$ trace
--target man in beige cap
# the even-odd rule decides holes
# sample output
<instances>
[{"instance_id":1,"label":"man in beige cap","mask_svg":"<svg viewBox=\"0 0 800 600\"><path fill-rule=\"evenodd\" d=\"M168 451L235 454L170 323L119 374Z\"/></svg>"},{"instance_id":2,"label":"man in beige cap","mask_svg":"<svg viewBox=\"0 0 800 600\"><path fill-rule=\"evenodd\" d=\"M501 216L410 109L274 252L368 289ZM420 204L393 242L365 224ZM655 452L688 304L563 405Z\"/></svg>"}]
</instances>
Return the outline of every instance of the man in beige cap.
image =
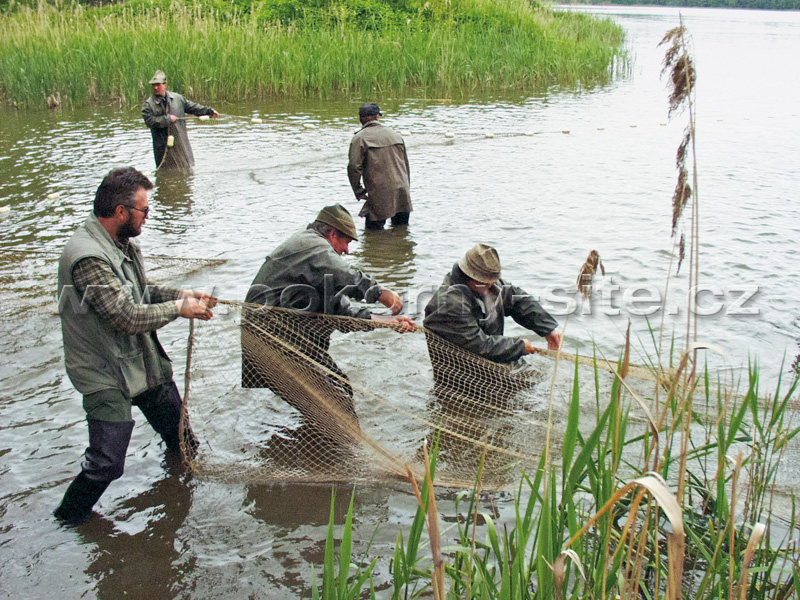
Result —
<instances>
[{"instance_id":1,"label":"man in beige cap","mask_svg":"<svg viewBox=\"0 0 800 600\"><path fill-rule=\"evenodd\" d=\"M167 91L165 72L157 70L149 82L153 89L153 93L142 106L142 116L147 126L151 129L156 168L177 168L188 169L194 165L194 158L186 129L185 118L187 113L198 116L220 117L215 110L187 100L179 94ZM173 146L168 146L168 137L173 135Z\"/></svg>"},{"instance_id":2,"label":"man in beige cap","mask_svg":"<svg viewBox=\"0 0 800 600\"><path fill-rule=\"evenodd\" d=\"M457 262L425 308L424 326L430 331L456 345L497 363L509 363L537 350L530 340L520 337L504 336L504 316L510 316L519 324L545 338L550 349L557 349L561 342L561 335L555 331L558 323L535 299L523 290L501 279L501 267L497 250L480 242L469 250L463 258Z\"/></svg>"},{"instance_id":3,"label":"man in beige cap","mask_svg":"<svg viewBox=\"0 0 800 600\"><path fill-rule=\"evenodd\" d=\"M342 205L325 206L305 230L295 233L269 254L252 283L245 298L246 303L293 309L307 313L294 315L291 344L317 364L339 376L330 378L328 396L336 398L349 413L355 414L352 402L352 391L346 383L347 378L327 352L332 331L330 323L321 323L314 315L320 313L393 323L402 331L415 331L417 326L408 316L399 315L404 305L398 294L382 286L373 278L352 266L341 256L349 253L349 244L358 238L352 216ZM268 387L290 404L298 408L291 394L277 385L267 370L259 367L260 362L250 345L245 343L249 328L260 321L259 310L246 309L243 321L243 350L242 375L243 387ZM391 310L393 317L374 315L368 308L354 305L350 298L368 303L379 302Z\"/></svg>"}]
</instances>

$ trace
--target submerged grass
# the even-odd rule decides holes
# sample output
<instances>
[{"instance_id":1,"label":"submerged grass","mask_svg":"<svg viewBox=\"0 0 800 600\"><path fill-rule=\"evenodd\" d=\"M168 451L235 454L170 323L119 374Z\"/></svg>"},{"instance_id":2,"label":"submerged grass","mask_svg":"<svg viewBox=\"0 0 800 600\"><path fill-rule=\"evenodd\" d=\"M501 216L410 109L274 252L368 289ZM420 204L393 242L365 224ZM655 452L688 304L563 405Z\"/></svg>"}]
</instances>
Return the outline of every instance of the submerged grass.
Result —
<instances>
[{"instance_id":1,"label":"submerged grass","mask_svg":"<svg viewBox=\"0 0 800 600\"><path fill-rule=\"evenodd\" d=\"M548 8L538 8L524 0L470 0L470 18L411 19L405 26L385 25L370 30L352 21L354 15L331 8L313 22L265 22L253 14L221 13L203 6L172 3L167 10L124 5L112 11L89 9L78 6L56 8L41 3L38 10L23 9L0 16L0 99L18 106L44 106L48 97L59 97L63 104L117 103L122 106L137 103L150 92L146 82L157 67L169 73L170 87L207 103L271 98L276 96L325 97L417 91L457 97L480 92L508 89L531 89L538 85L581 82L588 85L608 78L621 63L623 36L621 29L611 22L576 13L555 13Z\"/></svg>"}]
</instances>

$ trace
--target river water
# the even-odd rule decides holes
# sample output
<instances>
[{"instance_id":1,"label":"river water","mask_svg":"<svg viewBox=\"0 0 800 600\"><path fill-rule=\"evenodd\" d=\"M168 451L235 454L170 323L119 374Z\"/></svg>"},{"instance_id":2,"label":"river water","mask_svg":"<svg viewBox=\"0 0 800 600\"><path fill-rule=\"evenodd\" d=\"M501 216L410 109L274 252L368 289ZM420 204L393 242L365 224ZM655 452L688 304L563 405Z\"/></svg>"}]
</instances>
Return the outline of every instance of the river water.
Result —
<instances>
[{"instance_id":1,"label":"river water","mask_svg":"<svg viewBox=\"0 0 800 600\"><path fill-rule=\"evenodd\" d=\"M345 174L346 152L360 102L378 100L386 123L407 134L415 208L409 228L361 238L352 248L351 261L404 294L412 317L425 294L470 246L479 240L498 247L506 278L540 296L563 324L567 350L590 353L593 343L610 358L618 356L630 318L637 363L654 353L647 322L680 336L685 328L688 264L666 284L673 247L671 198L676 179L675 154L688 116L667 119L667 93L660 77L661 37L682 18L692 36L698 76L696 113L701 235L701 297L700 338L720 348L707 356L713 372L726 380L740 376L750 357L761 362L765 393L798 352L800 314L792 290L799 289L796 238L800 229L800 176L795 162L800 154L800 13L631 7L581 8L611 18L626 28L631 56L630 69L602 87L551 88L521 97L507 95L470 101L383 97L335 102L295 101L279 104L214 106L228 118L189 125L197 166L189 178L158 176L151 202L153 213L140 239L147 254L226 259L224 266L198 270L181 283L214 286L221 299L241 300L266 253L312 219L321 206L339 201L357 213ZM99 515L79 530L59 527L50 515L77 469L87 436L80 399L64 374L58 319L46 305L54 285L55 255L90 209L92 195L105 171L124 164L153 172L149 134L134 108L0 114L0 205L11 209L0 215L0 280L3 284L0 323L0 592L4 597L161 598L268 598L308 596L312 564L321 565L331 487L298 482L273 485L185 478L169 463L142 417L137 420L124 477L113 484L96 507ZM369 555L388 557L378 563L376 581L385 581L396 533L409 525L416 504L407 487L363 483L355 490L357 551L364 551L376 525L382 525ZM594 248L607 268L591 303L579 301L573 286L581 263ZM185 359L186 321L170 324L161 337L180 374ZM425 350L408 357L392 346L405 368L427 374ZM338 487L336 522L342 522L351 488ZM491 498L501 519L513 509L506 494ZM365 366L354 346L343 367ZM566 403L567 385L556 388L556 403ZM781 478L788 488L798 475L791 468ZM635 301L643 297L665 298L664 305ZM453 495L444 494L442 510L446 517ZM553 364L539 363L548 377Z\"/></svg>"}]
</instances>

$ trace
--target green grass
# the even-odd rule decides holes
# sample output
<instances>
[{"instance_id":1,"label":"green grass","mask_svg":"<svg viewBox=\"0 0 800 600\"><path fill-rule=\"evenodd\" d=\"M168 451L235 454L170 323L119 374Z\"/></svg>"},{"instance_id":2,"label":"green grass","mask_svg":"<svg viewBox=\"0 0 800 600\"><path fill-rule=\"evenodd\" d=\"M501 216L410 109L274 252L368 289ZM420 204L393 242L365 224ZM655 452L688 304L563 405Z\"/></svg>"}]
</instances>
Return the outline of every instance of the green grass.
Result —
<instances>
[{"instance_id":1,"label":"green grass","mask_svg":"<svg viewBox=\"0 0 800 600\"><path fill-rule=\"evenodd\" d=\"M265 20L258 13L232 12L221 13L211 8L173 3L168 10L141 4L89 9L78 6L58 9L42 4L37 11L21 8L0 16L0 97L4 103L25 107L45 106L47 97L57 93L64 105L108 104L137 105L149 92L148 79L157 67L167 71L171 88L208 104L280 97L334 97L423 91L436 97L462 97L499 90L531 90L548 84L592 84L607 80L622 56L623 32L613 23L580 14L559 14L521 0L465 0L456 11L435 13L429 8L400 25L360 16L349 6L330 6L314 15L286 23Z\"/></svg>"},{"instance_id":2,"label":"green grass","mask_svg":"<svg viewBox=\"0 0 800 600\"><path fill-rule=\"evenodd\" d=\"M699 377L702 388L692 403L685 392L677 391L665 398L653 414L665 416L661 427L628 434L634 409L619 385L613 386L593 427L584 435L580 435L578 406L590 399L581 398L579 372L576 365L560 473L543 459L533 477L523 476L515 500L515 520L500 529L489 514L478 513L479 472L474 490L459 494L455 509L460 518L441 537L448 598L512 599L595 598L690 598L697 600L740 597L756 600L796 598L799 552L794 542L800 522L794 508L776 518L773 510L776 469L790 441L800 433L789 404L799 387L796 375L766 395L759 388L759 369L753 366L739 395L715 386L706 373ZM425 512L419 509L406 538L400 532L392 564L392 599L432 597L433 560L423 535ZM329 534L323 580L338 598L372 597L371 566L348 577L340 565L349 559L352 528L352 502L342 538L339 569L332 560L333 537ZM670 484L665 496L657 497L641 484L653 470ZM751 554L753 563L747 567L748 541L758 522L770 526ZM673 553L674 531L685 530L685 547L679 555ZM692 440L684 463L679 448L684 434ZM682 585L667 592L669 578L676 569ZM427 507L428 484L423 486L423 505ZM679 510L666 518L671 501ZM686 483L683 495L675 491L681 481Z\"/></svg>"}]
</instances>

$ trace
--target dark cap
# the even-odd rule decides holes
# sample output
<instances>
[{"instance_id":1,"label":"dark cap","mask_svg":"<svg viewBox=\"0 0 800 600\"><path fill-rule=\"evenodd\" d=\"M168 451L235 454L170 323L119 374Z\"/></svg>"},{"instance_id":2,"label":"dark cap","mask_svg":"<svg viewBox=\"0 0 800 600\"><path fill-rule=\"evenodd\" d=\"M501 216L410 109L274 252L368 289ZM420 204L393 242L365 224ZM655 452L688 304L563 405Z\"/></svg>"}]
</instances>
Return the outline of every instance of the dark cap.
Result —
<instances>
[{"instance_id":1,"label":"dark cap","mask_svg":"<svg viewBox=\"0 0 800 600\"><path fill-rule=\"evenodd\" d=\"M359 110L359 117L361 118L369 116L381 116L382 114L378 105L374 103L366 103L361 106Z\"/></svg>"},{"instance_id":2,"label":"dark cap","mask_svg":"<svg viewBox=\"0 0 800 600\"><path fill-rule=\"evenodd\" d=\"M458 263L461 270L470 278L481 283L492 283L496 281L500 278L501 270L499 256L495 248L482 243L478 243L471 249L466 254Z\"/></svg>"},{"instance_id":3,"label":"dark cap","mask_svg":"<svg viewBox=\"0 0 800 600\"><path fill-rule=\"evenodd\" d=\"M327 206L322 209L316 217L316 221L324 223L334 228L354 240L358 239L356 228L352 217L345 207L340 204Z\"/></svg>"}]
</instances>

